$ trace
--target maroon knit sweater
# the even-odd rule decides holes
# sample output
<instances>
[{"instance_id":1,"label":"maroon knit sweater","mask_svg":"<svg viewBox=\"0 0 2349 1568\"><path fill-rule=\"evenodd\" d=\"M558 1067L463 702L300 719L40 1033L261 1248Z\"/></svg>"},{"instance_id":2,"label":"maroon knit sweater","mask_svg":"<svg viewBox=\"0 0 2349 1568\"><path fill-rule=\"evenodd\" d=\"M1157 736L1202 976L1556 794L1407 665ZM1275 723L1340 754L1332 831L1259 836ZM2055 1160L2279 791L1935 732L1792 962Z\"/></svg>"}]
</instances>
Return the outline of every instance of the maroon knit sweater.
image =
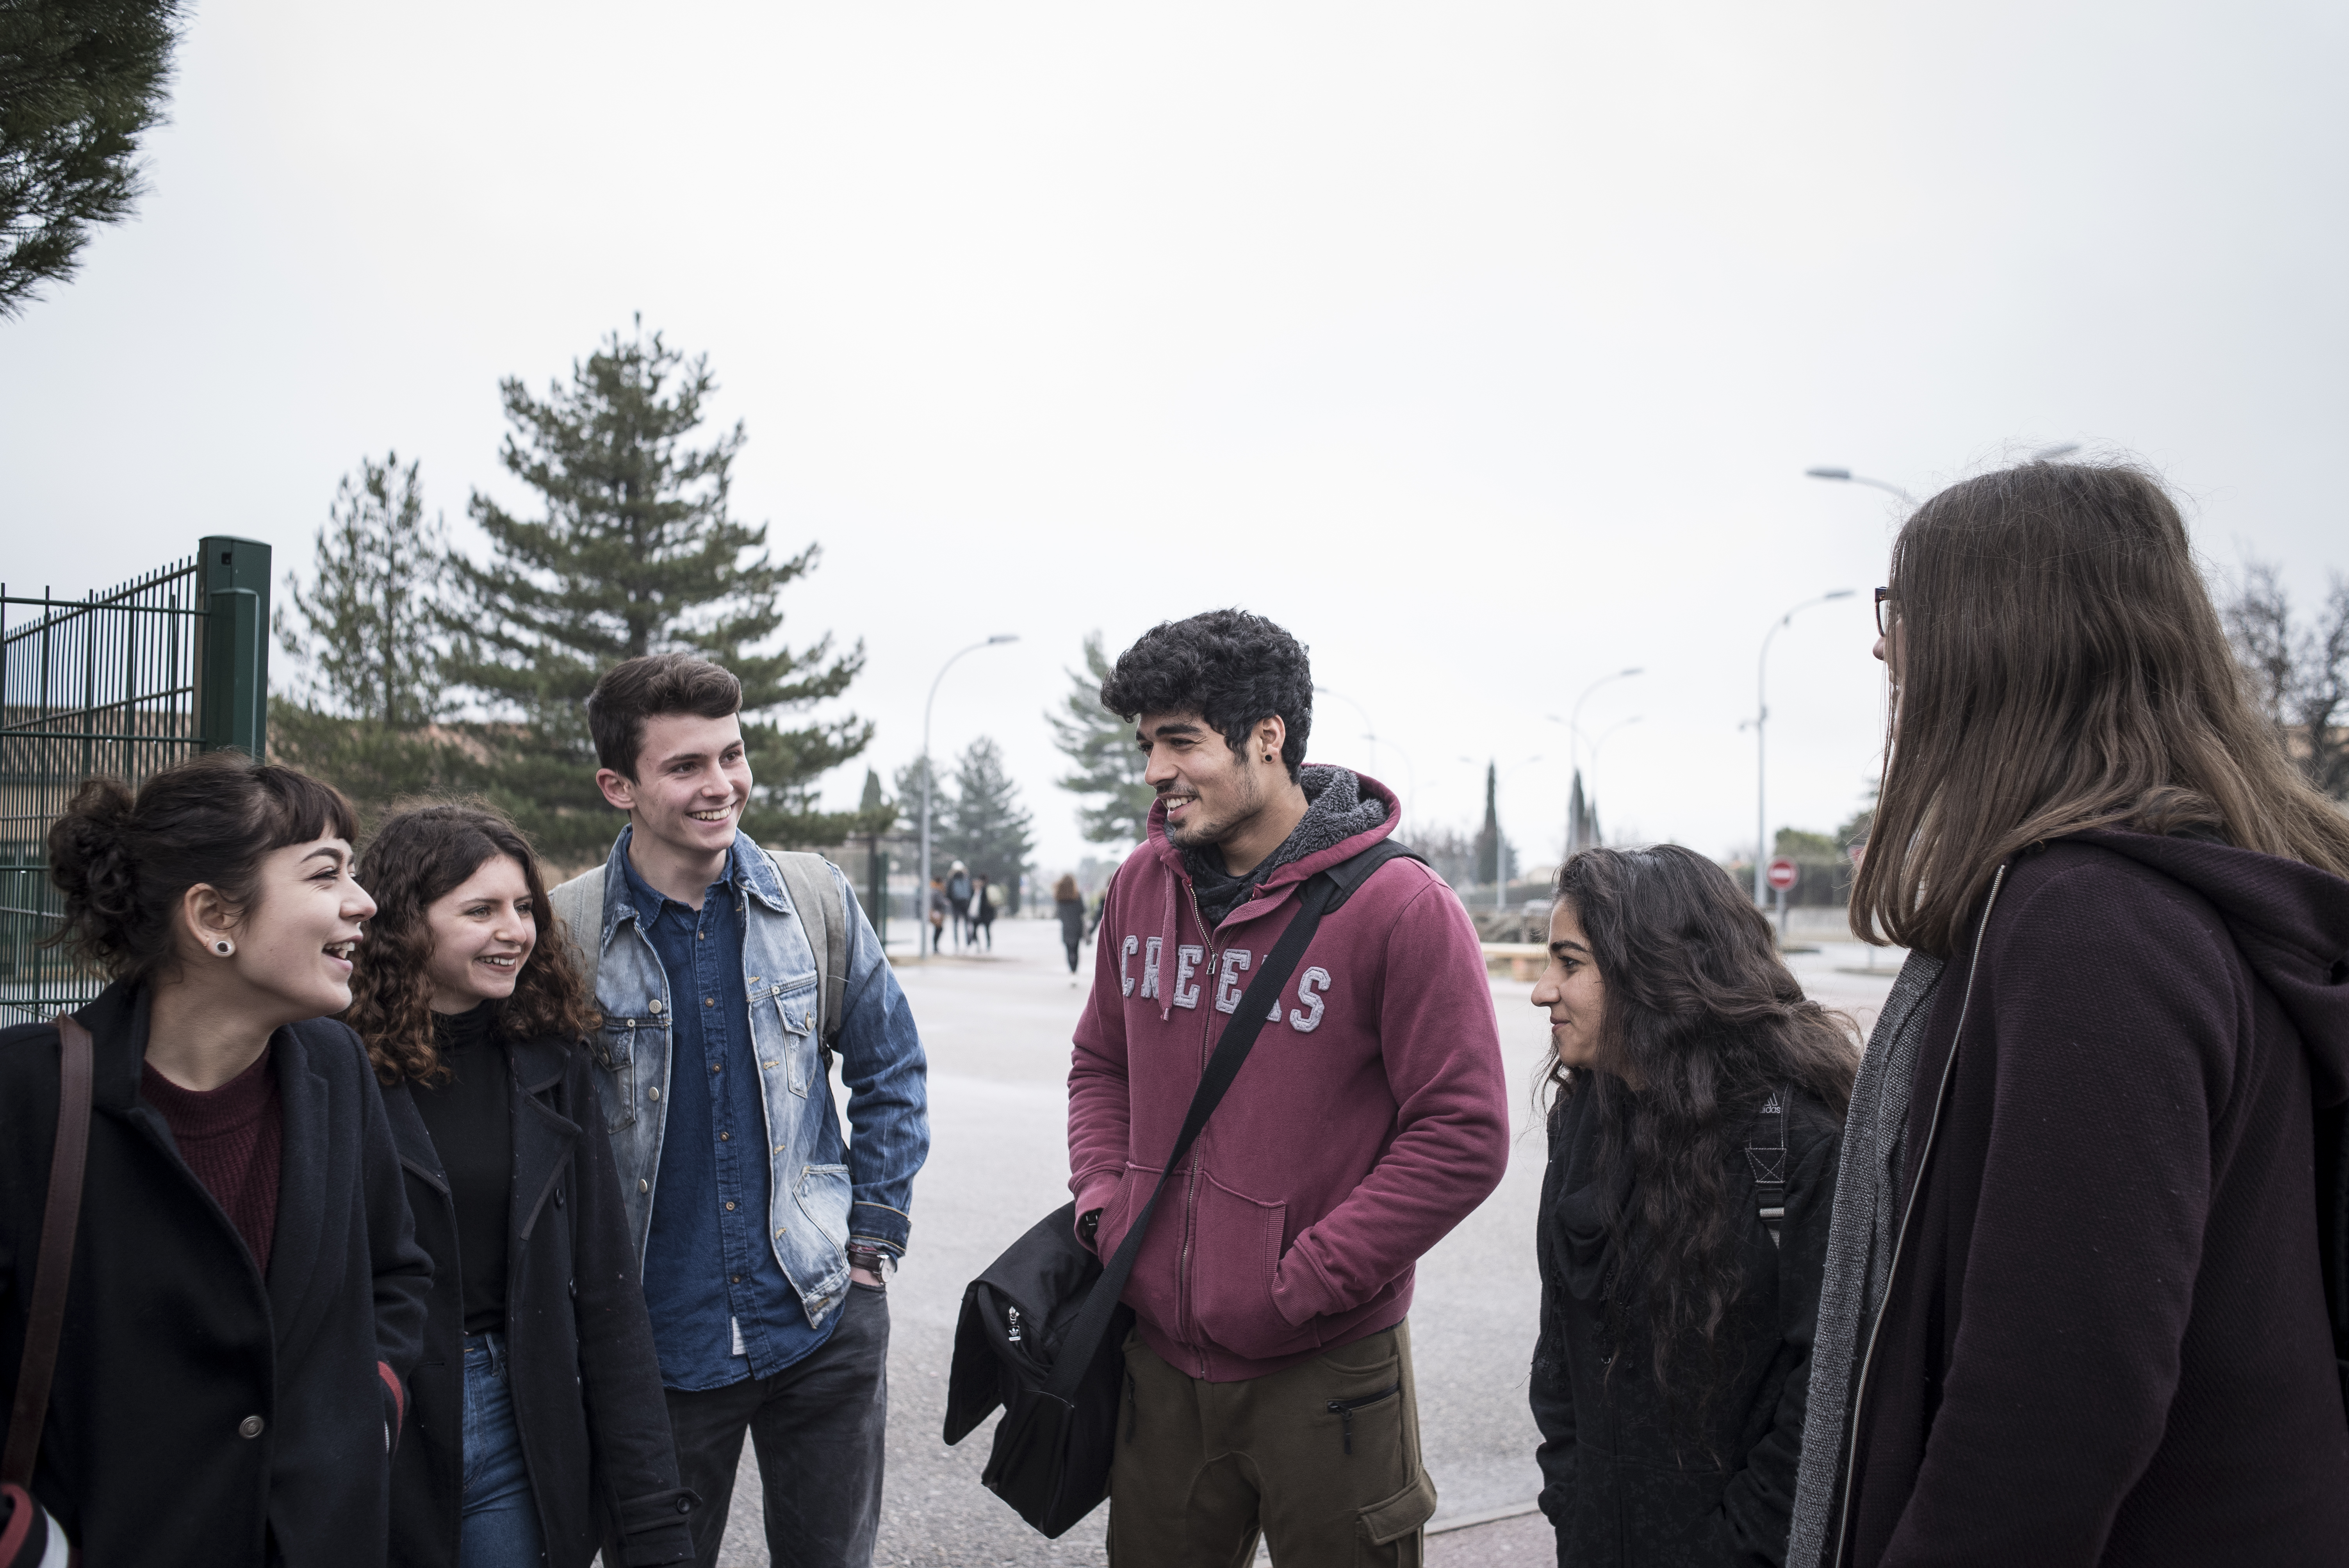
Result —
<instances>
[{"instance_id":1,"label":"maroon knit sweater","mask_svg":"<svg viewBox=\"0 0 2349 1568\"><path fill-rule=\"evenodd\" d=\"M246 1243L264 1279L267 1275L278 1200L283 1119L272 1052L265 1048L259 1059L231 1082L205 1092L176 1086L150 1065L142 1065L141 1096L166 1119L183 1161L221 1205Z\"/></svg>"}]
</instances>

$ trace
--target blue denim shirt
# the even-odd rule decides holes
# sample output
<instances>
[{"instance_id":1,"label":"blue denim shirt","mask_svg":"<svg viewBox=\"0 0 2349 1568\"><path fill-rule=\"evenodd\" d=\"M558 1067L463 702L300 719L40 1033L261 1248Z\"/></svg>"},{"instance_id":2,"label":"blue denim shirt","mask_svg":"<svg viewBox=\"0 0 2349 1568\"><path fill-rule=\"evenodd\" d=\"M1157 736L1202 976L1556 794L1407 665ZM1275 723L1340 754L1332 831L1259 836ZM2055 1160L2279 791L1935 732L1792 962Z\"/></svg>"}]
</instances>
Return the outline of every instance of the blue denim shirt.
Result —
<instances>
[{"instance_id":1,"label":"blue denim shirt","mask_svg":"<svg viewBox=\"0 0 2349 1568\"><path fill-rule=\"evenodd\" d=\"M671 1201L655 1208L647 1231L642 1278L663 1383L675 1389L705 1390L781 1371L823 1345L835 1318L813 1327L765 1239L771 1178L762 1145L764 1119L750 1036L741 953L744 892L733 852L696 910L663 895L643 881L626 857L626 832L619 848L630 897L677 999L665 1137L658 1159L658 1181Z\"/></svg>"},{"instance_id":2,"label":"blue denim shirt","mask_svg":"<svg viewBox=\"0 0 2349 1568\"><path fill-rule=\"evenodd\" d=\"M907 1003L843 876L828 867L848 913L848 961L837 1064L853 1139L843 1139L819 1038L815 955L781 875L754 841L738 832L732 861L749 1038L759 1076L769 1168L766 1212L771 1249L811 1325L827 1325L847 1297L849 1240L902 1255L907 1243L912 1184L928 1149L925 1056ZM643 1259L652 1214L658 1209L700 1199L659 1184L672 1080L671 1026L684 1005L708 994L678 992L642 922L621 839L602 866L551 892L550 900L573 941L599 950L595 992L603 1020L592 1046L601 1099L635 1244Z\"/></svg>"}]
</instances>

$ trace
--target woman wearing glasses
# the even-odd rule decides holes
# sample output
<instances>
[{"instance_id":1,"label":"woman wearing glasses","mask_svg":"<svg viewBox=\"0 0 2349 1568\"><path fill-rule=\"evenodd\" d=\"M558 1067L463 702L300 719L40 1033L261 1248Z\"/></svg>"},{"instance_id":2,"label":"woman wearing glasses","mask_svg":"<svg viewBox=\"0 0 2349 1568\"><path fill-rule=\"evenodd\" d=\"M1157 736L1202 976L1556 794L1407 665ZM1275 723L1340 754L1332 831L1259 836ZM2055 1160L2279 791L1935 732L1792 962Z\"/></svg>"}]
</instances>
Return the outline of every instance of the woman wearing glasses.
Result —
<instances>
[{"instance_id":1,"label":"woman wearing glasses","mask_svg":"<svg viewBox=\"0 0 2349 1568\"><path fill-rule=\"evenodd\" d=\"M2349 1439L2319 1241L2319 1186L2341 1205L2340 1111L2349 1089L2349 819L2302 779L2249 698L2176 508L2154 479L2129 468L2037 462L1960 483L1923 504L1897 537L1877 648L1892 683L1888 754L1872 840L1853 893L1854 930L1911 950L1866 1053L1847 1124L1821 1305L1789 1562L1804 1567L1970 1563L2338 1564L2349 1537Z\"/></svg>"},{"instance_id":2,"label":"woman wearing glasses","mask_svg":"<svg viewBox=\"0 0 2349 1568\"><path fill-rule=\"evenodd\" d=\"M1551 1022L1549 1160L1538 1215L1543 1315L1530 1386L1545 1484L1539 1501L1556 1528L1560 1563L1685 1567L1781 1562L1802 1425L1810 1333L1826 1239L1843 1113L1855 1066L1854 1043L1838 1019L1807 999L1779 957L1769 923L1717 864L1676 844L1640 850L1588 849L1561 868L1549 934L1550 962L1531 995Z\"/></svg>"},{"instance_id":3,"label":"woman wearing glasses","mask_svg":"<svg viewBox=\"0 0 2349 1568\"><path fill-rule=\"evenodd\" d=\"M583 1038L592 1024L590 998L554 934L541 872L529 845L505 818L481 807L449 803L398 813L367 845L359 872L378 902L348 1016L376 1063L417 1229L435 1269L411 1431L393 1470L391 1562L401 1568L585 1568L604 1532L610 1568L691 1561L688 1493L678 1487L669 1427L631 1242Z\"/></svg>"}]
</instances>

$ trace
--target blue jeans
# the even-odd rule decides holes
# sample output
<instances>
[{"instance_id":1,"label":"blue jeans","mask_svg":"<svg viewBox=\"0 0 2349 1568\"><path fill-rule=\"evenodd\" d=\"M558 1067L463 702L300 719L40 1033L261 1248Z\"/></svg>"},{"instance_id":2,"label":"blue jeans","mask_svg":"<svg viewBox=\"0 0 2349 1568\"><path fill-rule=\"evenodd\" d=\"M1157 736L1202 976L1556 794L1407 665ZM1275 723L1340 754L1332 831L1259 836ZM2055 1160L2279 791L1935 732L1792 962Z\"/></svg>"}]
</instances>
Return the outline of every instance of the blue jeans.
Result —
<instances>
[{"instance_id":1,"label":"blue jeans","mask_svg":"<svg viewBox=\"0 0 2349 1568\"><path fill-rule=\"evenodd\" d=\"M496 1331L463 1336L463 1462L460 1568L535 1568L544 1555L542 1531L515 1419L507 1374L508 1356L504 1334Z\"/></svg>"}]
</instances>

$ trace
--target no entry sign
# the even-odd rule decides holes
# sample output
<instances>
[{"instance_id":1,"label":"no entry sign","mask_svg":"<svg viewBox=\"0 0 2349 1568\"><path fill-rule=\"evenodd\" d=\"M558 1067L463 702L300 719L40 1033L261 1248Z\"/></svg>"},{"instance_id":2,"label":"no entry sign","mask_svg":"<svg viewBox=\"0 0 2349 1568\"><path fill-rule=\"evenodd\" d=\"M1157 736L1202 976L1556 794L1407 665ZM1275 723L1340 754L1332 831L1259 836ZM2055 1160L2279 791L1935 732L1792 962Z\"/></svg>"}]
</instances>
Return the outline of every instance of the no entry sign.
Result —
<instances>
[{"instance_id":1,"label":"no entry sign","mask_svg":"<svg viewBox=\"0 0 2349 1568\"><path fill-rule=\"evenodd\" d=\"M1765 870L1765 880L1768 886L1781 892L1794 889L1799 878L1799 870L1795 861L1791 858L1781 856L1770 860Z\"/></svg>"}]
</instances>

